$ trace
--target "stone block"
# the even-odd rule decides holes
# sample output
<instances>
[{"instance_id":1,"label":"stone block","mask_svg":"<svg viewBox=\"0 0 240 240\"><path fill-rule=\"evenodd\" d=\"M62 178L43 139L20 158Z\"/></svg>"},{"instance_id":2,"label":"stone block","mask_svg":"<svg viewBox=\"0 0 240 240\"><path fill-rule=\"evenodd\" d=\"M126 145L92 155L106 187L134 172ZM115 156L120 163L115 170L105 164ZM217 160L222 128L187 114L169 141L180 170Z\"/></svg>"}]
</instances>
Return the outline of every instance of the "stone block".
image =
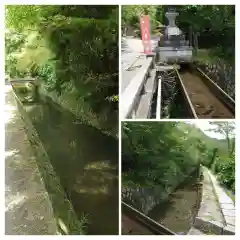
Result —
<instances>
[{"instance_id":1,"label":"stone block","mask_svg":"<svg viewBox=\"0 0 240 240\"><path fill-rule=\"evenodd\" d=\"M196 228L205 233L213 235L220 235L222 234L223 224L219 222L215 221L209 220L206 218L198 218L198 216L195 220L194 225Z\"/></svg>"},{"instance_id":2,"label":"stone block","mask_svg":"<svg viewBox=\"0 0 240 240\"><path fill-rule=\"evenodd\" d=\"M235 208L234 204L230 203L226 203L228 204L220 204L221 209L224 209L235 210Z\"/></svg>"},{"instance_id":3,"label":"stone block","mask_svg":"<svg viewBox=\"0 0 240 240\"><path fill-rule=\"evenodd\" d=\"M223 228L223 232L222 235L235 235L235 227L230 225L228 225Z\"/></svg>"},{"instance_id":4,"label":"stone block","mask_svg":"<svg viewBox=\"0 0 240 240\"><path fill-rule=\"evenodd\" d=\"M224 217L226 216L235 217L235 209L222 209L222 210Z\"/></svg>"},{"instance_id":5,"label":"stone block","mask_svg":"<svg viewBox=\"0 0 240 240\"><path fill-rule=\"evenodd\" d=\"M229 225L235 226L235 217L228 216L224 216L225 220L228 226Z\"/></svg>"}]
</instances>

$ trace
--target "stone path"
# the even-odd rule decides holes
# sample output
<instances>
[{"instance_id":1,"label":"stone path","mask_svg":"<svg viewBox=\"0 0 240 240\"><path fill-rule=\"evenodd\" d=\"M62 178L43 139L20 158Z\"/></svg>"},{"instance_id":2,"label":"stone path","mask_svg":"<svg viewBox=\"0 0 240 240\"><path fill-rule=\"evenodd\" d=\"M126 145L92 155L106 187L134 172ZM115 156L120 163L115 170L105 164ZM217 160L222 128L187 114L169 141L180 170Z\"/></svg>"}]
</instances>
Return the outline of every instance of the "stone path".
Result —
<instances>
[{"instance_id":1,"label":"stone path","mask_svg":"<svg viewBox=\"0 0 240 240\"><path fill-rule=\"evenodd\" d=\"M26 134L24 130L24 124L18 112L11 86L5 84L5 105L4 109L5 131L5 235L57 235L57 224L54 218L52 206L37 166L36 161Z\"/></svg>"},{"instance_id":2,"label":"stone path","mask_svg":"<svg viewBox=\"0 0 240 240\"><path fill-rule=\"evenodd\" d=\"M146 57L144 53L143 54L144 48L143 50L142 40L133 38L124 38L123 36L121 44L121 71L122 75L121 82L121 92L123 92L129 84L135 75L140 71L141 71L141 68L146 60ZM152 47L153 49L157 46L157 42L156 40L152 40Z\"/></svg>"},{"instance_id":3,"label":"stone path","mask_svg":"<svg viewBox=\"0 0 240 240\"><path fill-rule=\"evenodd\" d=\"M233 202L229 196L228 196L224 190L218 183L215 176L210 172L207 168L203 167L203 173L204 177L203 181L202 198L200 208L194 223L194 225L188 234L192 234L196 233L196 229L201 231L207 234L214 235L233 235L235 232L235 207Z\"/></svg>"},{"instance_id":4,"label":"stone path","mask_svg":"<svg viewBox=\"0 0 240 240\"><path fill-rule=\"evenodd\" d=\"M215 191L219 204L220 209L224 219L224 223L225 227L223 228L223 232L228 233L233 232L231 233L235 232L235 206L233 200L229 197L225 191L219 184L215 176L208 170L209 175L213 184Z\"/></svg>"}]
</instances>

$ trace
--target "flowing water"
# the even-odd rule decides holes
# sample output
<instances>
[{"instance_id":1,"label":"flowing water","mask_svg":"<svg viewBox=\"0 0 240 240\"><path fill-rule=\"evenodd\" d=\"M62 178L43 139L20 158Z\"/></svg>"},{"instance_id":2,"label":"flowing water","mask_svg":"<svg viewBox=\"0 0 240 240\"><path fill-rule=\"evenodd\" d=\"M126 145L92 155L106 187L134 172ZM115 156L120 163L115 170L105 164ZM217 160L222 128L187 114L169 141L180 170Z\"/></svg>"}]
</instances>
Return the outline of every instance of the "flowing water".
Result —
<instances>
[{"instance_id":1,"label":"flowing water","mask_svg":"<svg viewBox=\"0 0 240 240\"><path fill-rule=\"evenodd\" d=\"M118 178L118 143L116 139L105 135L100 131L77 120L73 114L61 108L50 100L34 105L26 106L26 109L35 127L43 145L49 155L52 166L57 174L69 200L70 200L79 219L85 214L88 221L86 232L91 235L103 235L118 234L118 211L119 207Z\"/></svg>"},{"instance_id":2,"label":"flowing water","mask_svg":"<svg viewBox=\"0 0 240 240\"><path fill-rule=\"evenodd\" d=\"M171 230L178 234L186 234L190 229L196 214L197 210L197 205L198 191L197 184L196 172L185 180L186 181L179 186L176 191L171 194L170 195L167 201L156 205L148 214L148 216L166 227Z\"/></svg>"}]
</instances>

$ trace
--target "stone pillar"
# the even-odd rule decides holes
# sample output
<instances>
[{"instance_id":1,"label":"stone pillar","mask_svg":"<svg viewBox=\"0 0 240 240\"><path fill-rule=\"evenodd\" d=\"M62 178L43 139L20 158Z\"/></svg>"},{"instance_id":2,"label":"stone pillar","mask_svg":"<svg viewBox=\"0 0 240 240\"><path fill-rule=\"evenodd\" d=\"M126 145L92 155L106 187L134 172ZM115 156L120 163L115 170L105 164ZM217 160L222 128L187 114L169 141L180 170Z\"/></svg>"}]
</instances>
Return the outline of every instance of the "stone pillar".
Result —
<instances>
[{"instance_id":1,"label":"stone pillar","mask_svg":"<svg viewBox=\"0 0 240 240\"><path fill-rule=\"evenodd\" d=\"M176 25L175 21L177 16L180 14L176 12L166 12L166 14L165 15L169 22L169 26L171 27L175 27Z\"/></svg>"}]
</instances>

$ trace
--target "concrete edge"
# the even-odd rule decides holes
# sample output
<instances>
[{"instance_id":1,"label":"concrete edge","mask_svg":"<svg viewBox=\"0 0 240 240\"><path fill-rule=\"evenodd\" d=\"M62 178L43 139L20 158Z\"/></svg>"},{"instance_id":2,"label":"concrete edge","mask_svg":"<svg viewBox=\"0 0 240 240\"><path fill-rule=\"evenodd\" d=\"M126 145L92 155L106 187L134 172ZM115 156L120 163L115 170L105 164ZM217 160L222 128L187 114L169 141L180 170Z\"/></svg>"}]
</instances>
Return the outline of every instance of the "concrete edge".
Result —
<instances>
[{"instance_id":1,"label":"concrete edge","mask_svg":"<svg viewBox=\"0 0 240 240\"><path fill-rule=\"evenodd\" d=\"M228 234L223 234L226 235L235 235L235 225L234 227L231 223L230 225L227 219L230 217L224 213L226 212L222 211L224 210L221 205L221 202L219 200L219 194L217 190L218 189L216 188L221 186L216 186L217 182L213 181L213 179L209 171L211 170L207 169L208 173L212 183L214 191L214 193L218 202L219 208L223 217L225 224L225 226L223 228L223 232ZM235 207L234 204L232 205ZM226 192L225 194L227 195ZM235 212L235 208L234 209Z\"/></svg>"},{"instance_id":2,"label":"concrete edge","mask_svg":"<svg viewBox=\"0 0 240 240\"><path fill-rule=\"evenodd\" d=\"M227 217L222 210L221 205L219 201L219 196L218 196L215 184L213 182L212 177L209 172L209 171L210 170L203 166L201 166L202 171L204 171L204 167L211 181L214 193L215 196L218 203L219 208L221 212L222 216L224 220L224 224L221 223L217 221L213 221L205 220L204 217L199 217L197 216L194 221L193 224L194 227L205 233L211 233L219 235L235 235L235 226L231 225L232 224L227 224L226 217ZM201 207L201 202L200 205L199 210Z\"/></svg>"},{"instance_id":3,"label":"concrete edge","mask_svg":"<svg viewBox=\"0 0 240 240\"><path fill-rule=\"evenodd\" d=\"M48 193L50 201L51 201L55 219L58 227L58 231L63 235L81 235L85 234L84 227L78 218L70 201L68 200L62 187L59 178L55 172L51 163L48 155L45 149L42 144L40 139L36 131L21 102L17 96L14 90L12 89L16 102L17 107L22 119L26 126L25 130L36 157L38 167L46 189ZM59 201L60 198L63 201Z\"/></svg>"},{"instance_id":4,"label":"concrete edge","mask_svg":"<svg viewBox=\"0 0 240 240\"><path fill-rule=\"evenodd\" d=\"M135 77L134 77L121 95L122 95L121 98L125 101L121 103L122 107L121 119L127 118L127 117L130 113L135 101L136 101L136 97L139 93L143 84L149 69L152 63L153 63L154 57L148 57L150 58L146 58L146 61Z\"/></svg>"},{"instance_id":5,"label":"concrete edge","mask_svg":"<svg viewBox=\"0 0 240 240\"><path fill-rule=\"evenodd\" d=\"M196 217L193 226L201 231L205 233L207 233L211 235L222 235L223 229L224 226L219 222L215 221L207 221L202 218L198 217Z\"/></svg>"}]
</instances>

